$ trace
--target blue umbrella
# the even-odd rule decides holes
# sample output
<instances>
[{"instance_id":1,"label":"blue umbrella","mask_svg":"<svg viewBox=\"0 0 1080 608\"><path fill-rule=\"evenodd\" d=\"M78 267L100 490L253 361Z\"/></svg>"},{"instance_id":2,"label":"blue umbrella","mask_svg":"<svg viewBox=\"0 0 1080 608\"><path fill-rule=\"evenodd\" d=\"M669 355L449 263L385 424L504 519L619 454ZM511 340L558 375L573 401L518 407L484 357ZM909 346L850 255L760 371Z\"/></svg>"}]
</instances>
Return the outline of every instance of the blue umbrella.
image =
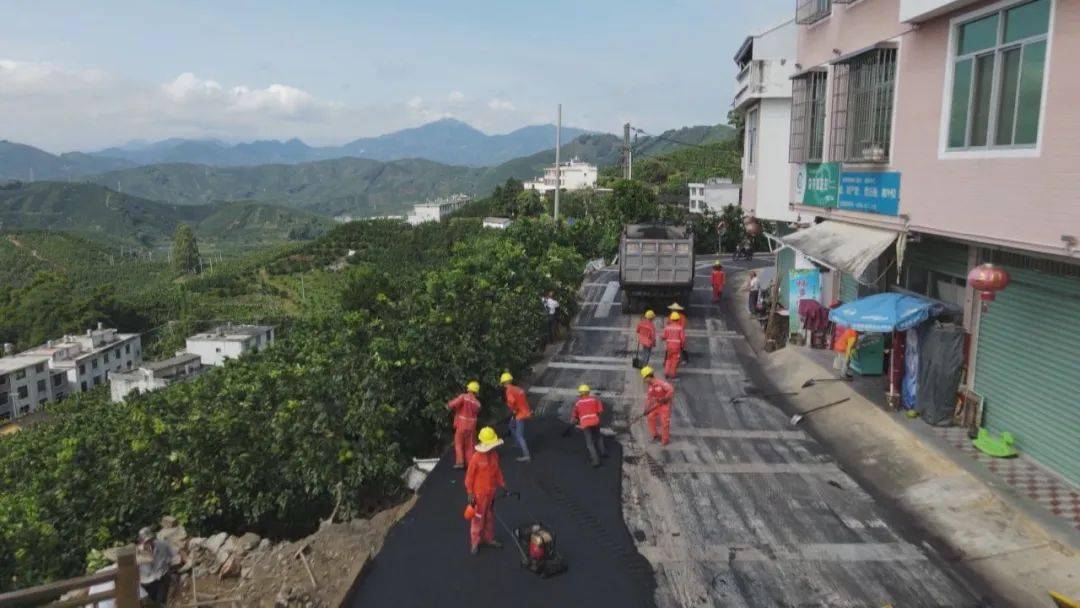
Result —
<instances>
[{"instance_id":1,"label":"blue umbrella","mask_svg":"<svg viewBox=\"0 0 1080 608\"><path fill-rule=\"evenodd\" d=\"M873 295L844 304L830 311L829 319L837 324L863 332L885 333L895 331L905 331L940 313L943 307L936 302L917 296L893 292L886 292Z\"/></svg>"}]
</instances>

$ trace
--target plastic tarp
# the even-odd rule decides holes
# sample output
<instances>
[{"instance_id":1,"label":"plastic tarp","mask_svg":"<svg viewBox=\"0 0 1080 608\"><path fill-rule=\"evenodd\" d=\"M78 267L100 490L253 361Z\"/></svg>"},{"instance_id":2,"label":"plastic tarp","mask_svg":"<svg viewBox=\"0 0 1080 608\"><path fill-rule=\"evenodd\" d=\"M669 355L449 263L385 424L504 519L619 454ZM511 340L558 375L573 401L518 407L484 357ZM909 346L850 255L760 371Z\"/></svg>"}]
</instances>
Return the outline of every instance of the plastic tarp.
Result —
<instances>
[{"instance_id":1,"label":"plastic tarp","mask_svg":"<svg viewBox=\"0 0 1080 608\"><path fill-rule=\"evenodd\" d=\"M963 328L954 325L926 324L917 329L920 351L918 370L916 409L925 422L932 425L950 425L962 371L965 333Z\"/></svg>"},{"instance_id":2,"label":"plastic tarp","mask_svg":"<svg viewBox=\"0 0 1080 608\"><path fill-rule=\"evenodd\" d=\"M926 298L893 292L887 292L873 295L846 303L832 310L829 316L830 320L845 327L849 327L861 332L886 333L894 331L905 331L940 313L943 308L942 305Z\"/></svg>"},{"instance_id":3,"label":"plastic tarp","mask_svg":"<svg viewBox=\"0 0 1080 608\"><path fill-rule=\"evenodd\" d=\"M918 388L918 375L920 355L918 331L910 330L905 333L904 375L901 385L901 403L905 409L915 409L918 404L917 396Z\"/></svg>"},{"instance_id":4,"label":"plastic tarp","mask_svg":"<svg viewBox=\"0 0 1080 608\"><path fill-rule=\"evenodd\" d=\"M784 244L802 253L813 260L830 267L844 271L857 278L862 277L868 267L892 245L898 237L898 233L894 231L872 228L834 221L826 221L780 238Z\"/></svg>"}]
</instances>

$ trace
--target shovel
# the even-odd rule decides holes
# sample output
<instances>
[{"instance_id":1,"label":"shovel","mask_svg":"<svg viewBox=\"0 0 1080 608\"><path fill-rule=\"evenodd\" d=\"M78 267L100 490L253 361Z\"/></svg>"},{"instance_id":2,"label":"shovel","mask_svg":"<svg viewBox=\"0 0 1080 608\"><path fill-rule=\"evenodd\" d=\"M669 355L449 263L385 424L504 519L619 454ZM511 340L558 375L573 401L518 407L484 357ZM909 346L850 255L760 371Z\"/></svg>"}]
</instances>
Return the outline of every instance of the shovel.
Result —
<instances>
[{"instance_id":1,"label":"shovel","mask_svg":"<svg viewBox=\"0 0 1080 608\"><path fill-rule=\"evenodd\" d=\"M813 378L809 379L802 384L802 388L806 388L814 386L817 382L830 382L834 381L851 382L854 378L850 376L845 376L840 378Z\"/></svg>"},{"instance_id":2,"label":"shovel","mask_svg":"<svg viewBox=\"0 0 1080 608\"><path fill-rule=\"evenodd\" d=\"M850 397L847 397L840 400L836 401L820 406L815 407L799 414L794 415L790 420L790 422L793 426L797 425L807 416L818 411L850 401Z\"/></svg>"}]
</instances>

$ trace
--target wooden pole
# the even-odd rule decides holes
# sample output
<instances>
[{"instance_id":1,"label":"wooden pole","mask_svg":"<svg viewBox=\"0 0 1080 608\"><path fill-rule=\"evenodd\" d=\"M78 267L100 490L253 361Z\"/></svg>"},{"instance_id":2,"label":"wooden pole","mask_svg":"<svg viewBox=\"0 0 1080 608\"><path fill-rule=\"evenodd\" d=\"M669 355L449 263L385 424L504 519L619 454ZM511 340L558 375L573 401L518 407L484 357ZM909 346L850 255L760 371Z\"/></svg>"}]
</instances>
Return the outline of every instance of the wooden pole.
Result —
<instances>
[{"instance_id":1,"label":"wooden pole","mask_svg":"<svg viewBox=\"0 0 1080 608\"><path fill-rule=\"evenodd\" d=\"M115 596L117 608L136 608L140 607L139 592L139 573L136 561L136 554L134 546L129 545L118 550L117 557L117 573L115 581Z\"/></svg>"}]
</instances>

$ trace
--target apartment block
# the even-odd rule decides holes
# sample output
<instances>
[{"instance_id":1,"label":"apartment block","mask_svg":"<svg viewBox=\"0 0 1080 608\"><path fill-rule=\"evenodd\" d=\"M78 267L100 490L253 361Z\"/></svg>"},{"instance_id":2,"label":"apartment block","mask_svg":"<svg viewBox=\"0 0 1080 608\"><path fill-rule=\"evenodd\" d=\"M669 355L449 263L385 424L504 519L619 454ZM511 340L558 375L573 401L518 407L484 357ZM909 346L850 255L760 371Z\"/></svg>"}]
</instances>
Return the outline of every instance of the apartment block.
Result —
<instances>
[{"instance_id":1,"label":"apartment block","mask_svg":"<svg viewBox=\"0 0 1080 608\"><path fill-rule=\"evenodd\" d=\"M247 353L264 349L273 343L275 338L275 327L264 325L233 325L229 324L216 327L210 331L190 336L186 341L186 352L200 357L203 365L220 366L224 365L226 360L238 358Z\"/></svg>"}]
</instances>

